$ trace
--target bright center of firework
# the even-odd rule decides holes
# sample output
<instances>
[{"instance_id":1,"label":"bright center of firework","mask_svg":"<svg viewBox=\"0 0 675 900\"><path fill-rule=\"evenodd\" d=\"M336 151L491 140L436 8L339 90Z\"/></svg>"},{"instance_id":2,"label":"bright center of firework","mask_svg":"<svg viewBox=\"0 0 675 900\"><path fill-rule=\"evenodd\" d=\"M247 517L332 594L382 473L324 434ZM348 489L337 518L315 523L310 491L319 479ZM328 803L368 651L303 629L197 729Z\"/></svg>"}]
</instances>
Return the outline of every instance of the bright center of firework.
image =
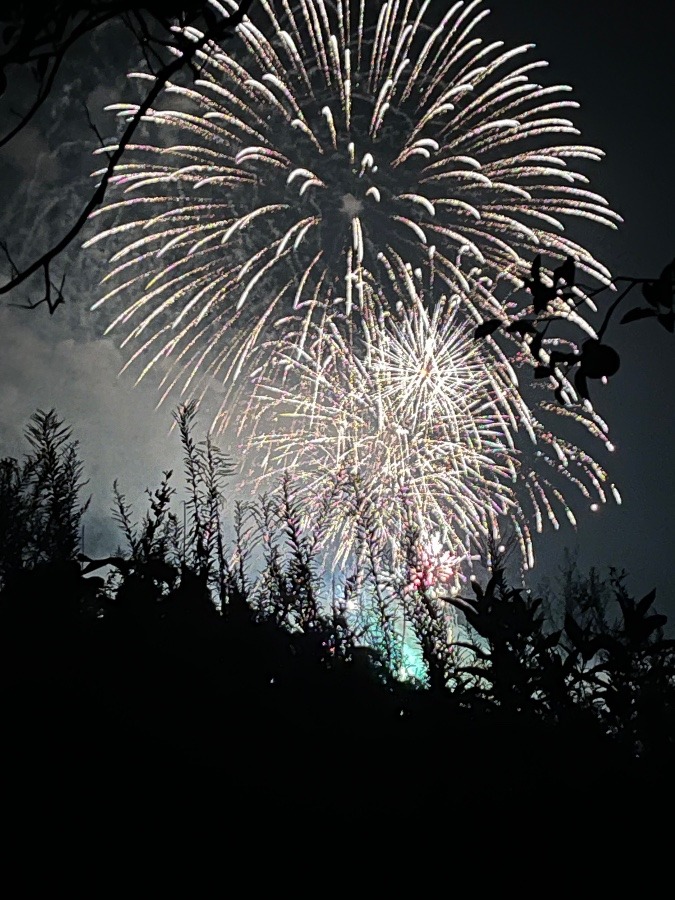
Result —
<instances>
[{"instance_id":1,"label":"bright center of firework","mask_svg":"<svg viewBox=\"0 0 675 900\"><path fill-rule=\"evenodd\" d=\"M347 193L342 196L341 205L341 211L350 218L361 215L363 211L363 205L362 201L353 196L351 193Z\"/></svg>"}]
</instances>

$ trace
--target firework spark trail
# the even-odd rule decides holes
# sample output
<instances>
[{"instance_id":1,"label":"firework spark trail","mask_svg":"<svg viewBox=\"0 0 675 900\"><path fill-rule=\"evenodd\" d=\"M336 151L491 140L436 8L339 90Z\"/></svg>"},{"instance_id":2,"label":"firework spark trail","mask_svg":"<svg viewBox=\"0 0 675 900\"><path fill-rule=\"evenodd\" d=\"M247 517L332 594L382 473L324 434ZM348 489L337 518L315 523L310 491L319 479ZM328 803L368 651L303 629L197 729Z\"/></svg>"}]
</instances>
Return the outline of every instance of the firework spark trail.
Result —
<instances>
[{"instance_id":1,"label":"firework spark trail","mask_svg":"<svg viewBox=\"0 0 675 900\"><path fill-rule=\"evenodd\" d=\"M120 196L97 213L111 223L86 243L106 241L115 247L105 293L94 306L117 309L109 329L126 329L124 344L132 348L127 365L142 364L139 380L161 363L163 400L180 381L183 393L203 396L214 383L226 389L215 427L222 430L241 413L238 401L243 386L276 415L280 404L292 405L300 424L294 433L268 431L269 460L302 463L302 439L316 456L357 465L370 457L408 483L418 512L439 520L451 512L454 547L461 529L485 529L486 509L508 515L519 533L524 559L532 560L529 513L521 510L513 486L520 481L531 502L535 530L548 518L557 527L556 502L574 520L561 490L547 476L546 469L578 488L587 499L605 500L607 475L593 458L557 433L555 416L571 417L609 445L603 420L566 385L575 407L561 411L550 399L550 384L537 397L524 399L515 370L537 364L522 343L487 339L480 380L465 329L453 336L448 323L456 321L442 301L436 313L424 305L447 293L461 308L462 329L491 317L511 322L515 306L510 296L526 279L534 253L544 253L552 267L569 255L594 283L610 284L610 272L563 229L575 217L615 228L620 218L572 166L602 159L601 150L576 142L578 132L567 114L577 106L565 85L543 86L536 79L545 62L527 60L532 44L506 50L501 42L485 43L476 33L487 12L479 0L455 3L433 26L426 23L427 1L415 12L412 0L373 2L258 0L259 16L237 27L238 45L231 52L211 43L199 55L200 77L191 85L169 84L162 105L144 118L154 142L134 145L112 181ZM585 335L596 334L580 310L595 308L578 285L571 301L557 300L549 309ZM409 374L414 353L449 379L447 394L427 376ZM405 306L397 325L382 326L381 310L392 312L401 296ZM291 374L278 385L269 381L271 359ZM132 102L110 106L125 121L139 108ZM431 280L423 302L414 281L419 271ZM250 413L257 435L264 426L264 405ZM444 336L432 352L419 341L432 332ZM454 460L441 476L438 464L444 451ZM526 442L536 445L530 465L522 451ZM468 400L455 406L460 379ZM458 347L468 354L464 369L458 361Z\"/></svg>"}]
</instances>

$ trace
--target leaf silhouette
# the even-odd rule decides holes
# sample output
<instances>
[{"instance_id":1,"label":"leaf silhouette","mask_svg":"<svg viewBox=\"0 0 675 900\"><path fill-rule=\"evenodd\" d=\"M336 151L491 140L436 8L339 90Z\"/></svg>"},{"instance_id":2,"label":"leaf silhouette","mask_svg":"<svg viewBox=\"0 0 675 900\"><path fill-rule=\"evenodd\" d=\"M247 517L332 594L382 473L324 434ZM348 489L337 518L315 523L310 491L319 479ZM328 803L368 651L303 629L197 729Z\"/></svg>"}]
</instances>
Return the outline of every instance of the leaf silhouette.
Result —
<instances>
[{"instance_id":1,"label":"leaf silhouette","mask_svg":"<svg viewBox=\"0 0 675 900\"><path fill-rule=\"evenodd\" d=\"M620 366L620 357L616 350L608 345L602 343L595 339L589 339L583 343L580 364L584 377L596 379L611 376L617 373Z\"/></svg>"},{"instance_id":2,"label":"leaf silhouette","mask_svg":"<svg viewBox=\"0 0 675 900\"><path fill-rule=\"evenodd\" d=\"M474 337L476 339L483 338L491 334L499 328L502 323L500 319L490 319L483 322L475 328Z\"/></svg>"},{"instance_id":3,"label":"leaf silhouette","mask_svg":"<svg viewBox=\"0 0 675 900\"><path fill-rule=\"evenodd\" d=\"M662 614L655 614L642 618L626 618L625 625L625 629L630 640L637 644L641 644L647 641L654 632L664 627L667 622L667 617Z\"/></svg>"},{"instance_id":4,"label":"leaf silhouette","mask_svg":"<svg viewBox=\"0 0 675 900\"><path fill-rule=\"evenodd\" d=\"M654 588L645 595L636 605L636 612L642 616L647 612L655 600L656 594L656 589Z\"/></svg>"},{"instance_id":5,"label":"leaf silhouette","mask_svg":"<svg viewBox=\"0 0 675 900\"><path fill-rule=\"evenodd\" d=\"M645 617L644 622L645 626L651 626L651 631L653 631L663 627L667 624L667 616L663 614L655 614L651 616Z\"/></svg>"},{"instance_id":6,"label":"leaf silhouette","mask_svg":"<svg viewBox=\"0 0 675 900\"><path fill-rule=\"evenodd\" d=\"M551 649L557 645L559 641L562 634L562 630L558 630L549 634L544 640L541 645L541 650L546 650Z\"/></svg>"},{"instance_id":7,"label":"leaf silhouette","mask_svg":"<svg viewBox=\"0 0 675 900\"><path fill-rule=\"evenodd\" d=\"M675 293L675 260L665 266L657 280L645 282L642 287L643 296L652 307L668 310L673 310L673 300Z\"/></svg>"},{"instance_id":8,"label":"leaf silhouette","mask_svg":"<svg viewBox=\"0 0 675 900\"><path fill-rule=\"evenodd\" d=\"M657 317L660 324L671 334L675 332L675 311L671 310L665 314L661 314Z\"/></svg>"},{"instance_id":9,"label":"leaf silhouette","mask_svg":"<svg viewBox=\"0 0 675 900\"><path fill-rule=\"evenodd\" d=\"M636 307L625 314L620 321L620 324L625 324L634 321L649 317L654 317L658 314L655 309L644 308Z\"/></svg>"},{"instance_id":10,"label":"leaf silhouette","mask_svg":"<svg viewBox=\"0 0 675 900\"><path fill-rule=\"evenodd\" d=\"M564 629L567 635L576 649L581 650L585 647L586 643L584 632L573 617L569 613L565 615L564 624Z\"/></svg>"},{"instance_id":11,"label":"leaf silhouette","mask_svg":"<svg viewBox=\"0 0 675 900\"><path fill-rule=\"evenodd\" d=\"M566 285L570 286L574 285L576 271L573 257L567 256L564 262L554 270L553 277L556 286L559 280L565 280Z\"/></svg>"}]
</instances>

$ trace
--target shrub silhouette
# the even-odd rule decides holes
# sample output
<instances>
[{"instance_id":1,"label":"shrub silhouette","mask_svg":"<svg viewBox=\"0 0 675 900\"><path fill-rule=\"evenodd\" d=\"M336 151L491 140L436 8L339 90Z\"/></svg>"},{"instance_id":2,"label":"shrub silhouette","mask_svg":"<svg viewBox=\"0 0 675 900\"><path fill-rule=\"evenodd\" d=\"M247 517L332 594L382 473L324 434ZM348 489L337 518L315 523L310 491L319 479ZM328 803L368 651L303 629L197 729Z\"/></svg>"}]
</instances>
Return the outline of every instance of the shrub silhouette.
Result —
<instances>
[{"instance_id":1,"label":"shrub silhouette","mask_svg":"<svg viewBox=\"0 0 675 900\"><path fill-rule=\"evenodd\" d=\"M344 580L327 587L320 539L325 520L313 532L287 473L273 493L234 508L234 538L230 548L221 523L231 462L209 441L194 441L195 407L189 405L177 411L188 493L184 524L172 508L176 496L170 471L147 497L148 509L139 520L115 483L115 517L126 543L113 556L95 559L76 553L83 471L71 433L53 413L35 413L27 433L30 449L24 463L0 461L4 510L0 604L0 674L6 723L22 759L31 757L49 729L62 735L61 765L76 773L85 765L77 748L85 741L108 766L134 748L134 758L173 760L191 770L218 774L284 794L290 784L325 785L329 772L351 785L369 771L385 797L392 778L413 772L412 759L464 759L474 775L434 789L469 797L535 798L543 788L610 798L619 780L626 795L638 796L658 786L658 773L671 761L675 736L675 642L664 637L665 617L653 611L654 591L637 601L625 589L625 575L611 571L609 581L570 574L562 594L563 624L529 590L509 583L504 557L489 547L487 580L472 582L472 596L446 596L419 577L420 557L412 558L407 573L395 573L362 506L361 550ZM400 679L402 655L401 615L413 636L423 665L419 678ZM446 613L454 607L461 627L448 631Z\"/></svg>"},{"instance_id":2,"label":"shrub silhouette","mask_svg":"<svg viewBox=\"0 0 675 900\"><path fill-rule=\"evenodd\" d=\"M667 621L665 616L654 612L655 590L651 591L639 600L629 596L625 586L626 574L611 570L609 586L618 612L616 619L603 628L592 622L582 627L571 611L565 615L565 632L573 646L570 655L579 655L587 664L581 675L588 689L607 732L612 735L628 757L639 757L653 764L661 763L672 754L675 738L674 700L675 674L675 641L664 637L663 628Z\"/></svg>"}]
</instances>

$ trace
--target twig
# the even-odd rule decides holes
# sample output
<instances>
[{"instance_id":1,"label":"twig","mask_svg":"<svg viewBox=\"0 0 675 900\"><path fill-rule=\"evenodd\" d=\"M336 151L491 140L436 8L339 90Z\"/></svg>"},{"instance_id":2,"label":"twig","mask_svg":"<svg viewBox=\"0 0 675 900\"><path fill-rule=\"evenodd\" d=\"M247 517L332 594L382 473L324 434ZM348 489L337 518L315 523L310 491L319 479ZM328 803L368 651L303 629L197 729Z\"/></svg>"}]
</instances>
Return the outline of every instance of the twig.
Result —
<instances>
[{"instance_id":1,"label":"twig","mask_svg":"<svg viewBox=\"0 0 675 900\"><path fill-rule=\"evenodd\" d=\"M42 79L37 97L27 112L21 118L17 125L0 138L0 149L4 146L26 127L39 110L51 91L58 71L66 53L75 42L86 33L95 29L113 15L109 14L92 23L88 22L80 23L60 46L52 53L36 57L27 58L25 62L33 62L37 59L44 58L53 58L53 63L46 80ZM7 58L3 65L8 65L12 60L8 53Z\"/></svg>"},{"instance_id":2,"label":"twig","mask_svg":"<svg viewBox=\"0 0 675 900\"><path fill-rule=\"evenodd\" d=\"M0 295L8 293L24 282L41 268L45 271L46 284L50 284L49 267L52 262L72 241L84 226L92 213L104 200L108 186L117 165L123 156L140 123L171 78L183 68L190 65L194 56L210 41L221 39L228 30L242 23L254 0L242 0L237 10L198 40L183 46L182 54L169 62L158 72L153 85L127 125L119 142L109 157L107 166L97 188L74 223L62 238L40 257L20 272L16 272L10 280L0 287ZM54 305L54 309L64 300L61 296ZM34 305L49 301L46 297ZM49 312L53 312L51 303ZM35 308L31 305L24 308Z\"/></svg>"}]
</instances>

